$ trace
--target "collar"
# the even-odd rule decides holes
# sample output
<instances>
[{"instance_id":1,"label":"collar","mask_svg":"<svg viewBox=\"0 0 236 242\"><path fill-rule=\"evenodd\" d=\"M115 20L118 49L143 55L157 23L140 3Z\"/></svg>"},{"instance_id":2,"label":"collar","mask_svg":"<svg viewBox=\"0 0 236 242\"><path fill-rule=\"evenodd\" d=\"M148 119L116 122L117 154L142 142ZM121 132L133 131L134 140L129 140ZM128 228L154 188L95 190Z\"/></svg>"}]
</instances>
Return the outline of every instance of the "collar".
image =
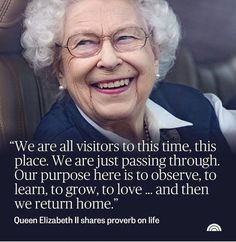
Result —
<instances>
[{"instance_id":1,"label":"collar","mask_svg":"<svg viewBox=\"0 0 236 242\"><path fill-rule=\"evenodd\" d=\"M159 105L154 102L150 99L148 99L146 103L146 107L152 115L156 122L158 121L159 127L159 129L171 129L189 126L192 126L193 124L189 122L183 120L176 117Z\"/></svg>"},{"instance_id":2,"label":"collar","mask_svg":"<svg viewBox=\"0 0 236 242\"><path fill-rule=\"evenodd\" d=\"M152 140L155 142L159 142L160 138L160 129L170 129L184 127L193 125L192 123L182 120L176 117L159 105L154 102L150 99L148 99L146 103L146 107L145 118L147 121L149 131L151 135ZM103 128L98 125L91 119L77 106L77 108L85 120L90 124L98 131L110 140L115 143L120 143L118 144L126 143L130 143L130 141L108 130L103 129Z\"/></svg>"}]
</instances>

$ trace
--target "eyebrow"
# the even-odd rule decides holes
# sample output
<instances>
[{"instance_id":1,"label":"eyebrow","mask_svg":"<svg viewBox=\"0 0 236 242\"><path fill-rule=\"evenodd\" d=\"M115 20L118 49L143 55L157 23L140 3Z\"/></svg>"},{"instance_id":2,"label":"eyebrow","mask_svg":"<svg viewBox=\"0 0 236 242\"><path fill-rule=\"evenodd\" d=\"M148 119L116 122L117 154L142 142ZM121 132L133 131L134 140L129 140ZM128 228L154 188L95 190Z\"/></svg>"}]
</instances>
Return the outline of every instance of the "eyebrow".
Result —
<instances>
[{"instance_id":1,"label":"eyebrow","mask_svg":"<svg viewBox=\"0 0 236 242\"><path fill-rule=\"evenodd\" d=\"M112 34L119 31L120 30L127 28L141 28L146 32L145 28L141 26L134 24L126 24L128 25L123 25L119 27L118 27L112 31L109 31L111 32L107 35ZM67 38L70 38L78 34L91 34L99 36L101 36L101 34L95 31L93 33L90 28L85 28L79 31L76 31Z\"/></svg>"}]
</instances>

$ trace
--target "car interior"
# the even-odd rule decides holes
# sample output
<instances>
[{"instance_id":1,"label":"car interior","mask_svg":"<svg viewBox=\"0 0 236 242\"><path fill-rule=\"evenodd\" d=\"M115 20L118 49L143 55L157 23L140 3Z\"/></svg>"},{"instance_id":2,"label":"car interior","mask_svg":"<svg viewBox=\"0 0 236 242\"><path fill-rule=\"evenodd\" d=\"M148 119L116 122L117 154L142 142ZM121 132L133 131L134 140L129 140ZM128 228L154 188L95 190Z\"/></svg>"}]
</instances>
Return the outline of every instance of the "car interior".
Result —
<instances>
[{"instance_id":1,"label":"car interior","mask_svg":"<svg viewBox=\"0 0 236 242\"><path fill-rule=\"evenodd\" d=\"M218 12L228 7L228 11L232 9L236 10L236 0L214 1L214 7L212 8L213 1L209 0L196 1L194 0L169 0L171 6L173 7L182 23L183 31L183 39L179 48L175 65L171 70L164 81L169 81L194 87L204 92L209 92L217 94L226 106L236 95L236 27L234 24L236 20L229 16L229 12L225 11L225 15L218 16ZM21 139L30 139L40 120L50 107L57 97L58 87L56 80L52 77L50 83L45 83L44 78L40 75L35 75L32 69L24 59L22 55L22 49L20 43L20 38L22 31L22 21L25 8L29 0L0 0L0 148L7 144L10 140ZM207 30L221 24L223 20L228 26L218 28L218 35L215 36L213 32ZM201 22L200 14L206 14L211 21ZM199 36L202 38L208 38L208 41L195 40ZM234 37L230 41L231 45L228 45L229 38L224 37L228 35ZM221 48L227 48L231 49L225 52ZM217 39L220 35L225 42ZM229 55L220 55L221 52ZM197 18L200 23L195 23ZM195 33L190 38L191 33ZM234 39L234 44L231 43Z\"/></svg>"}]
</instances>

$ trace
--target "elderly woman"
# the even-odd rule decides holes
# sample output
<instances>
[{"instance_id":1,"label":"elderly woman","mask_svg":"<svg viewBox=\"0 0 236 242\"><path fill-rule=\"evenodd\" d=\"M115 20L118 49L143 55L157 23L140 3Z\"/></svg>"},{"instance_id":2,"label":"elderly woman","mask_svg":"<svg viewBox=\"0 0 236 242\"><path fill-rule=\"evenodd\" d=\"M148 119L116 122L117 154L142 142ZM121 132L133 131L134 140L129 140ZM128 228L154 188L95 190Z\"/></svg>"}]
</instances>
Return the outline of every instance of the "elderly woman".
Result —
<instances>
[{"instance_id":1,"label":"elderly woman","mask_svg":"<svg viewBox=\"0 0 236 242\"><path fill-rule=\"evenodd\" d=\"M60 0L34 0L27 6L25 24L25 31L22 37L22 44L25 49L24 55L36 72L49 66L59 81L59 89L63 91L65 95L51 109L41 122L35 134L35 139L41 141L62 141L66 139L72 139L79 142L86 140L96 140L102 142L138 142L144 140L148 142L168 141L173 142L194 142L198 140L209 141L220 143L222 147L227 147L227 143L220 129L218 119L210 102L199 92L187 87L156 81L164 78L174 61L175 53L180 37L180 29L176 17L165 0Z\"/></svg>"},{"instance_id":2,"label":"elderly woman","mask_svg":"<svg viewBox=\"0 0 236 242\"><path fill-rule=\"evenodd\" d=\"M215 151L215 143L226 152L230 150L222 132L226 130L218 120L216 110L222 110L218 99L207 98L198 91L187 87L156 81L164 78L175 58L175 53L180 37L180 30L176 17L166 1L160 0L31 0L26 11L25 31L21 40L25 50L24 55L36 71L49 68L59 81L59 89L64 93L42 120L35 134L35 140L41 142L62 142L69 139L84 144L89 140L91 144L104 143L118 147L113 143L148 142L152 145L161 142L179 142L183 143L206 142L198 151ZM199 198L194 200L194 193L183 196L161 196L148 193L133 193L140 183L144 192L161 185L177 184L178 178L168 181L156 180L144 182L133 178L119 181L130 189L128 195L117 195L117 200L113 207L108 210L78 209L64 209L62 213L54 209L55 214L73 213L80 217L91 217L91 219L117 218L123 221L131 217L141 218L145 217L160 218L160 224L116 224L109 226L103 224L65 226L61 229L51 226L44 232L40 232L44 237L57 239L88 240L139 240L176 239L185 240L206 238L206 228L201 227L216 221L221 221L227 234L226 222L232 224L230 219L232 198L226 195L231 194L233 182L226 180L232 176L225 169L220 175L221 184L217 186L213 183L209 184L213 196L200 196L197 189L195 195ZM108 180L104 178L94 179L90 184L96 184L100 188L101 184L111 184L116 187L116 179ZM155 166L139 167L134 165L127 172L160 170ZM176 172L182 169L193 174L199 167L180 167L170 167ZM112 199L113 197L95 193L96 199ZM195 182L190 176L185 181L199 185L199 180ZM223 203L218 203L223 197L228 204L220 209ZM94 198L89 195L81 198L87 202ZM119 166L111 166L112 172L120 170ZM78 184L88 184L81 181L74 181ZM230 166L229 171L235 172ZM156 153L150 154L156 157ZM62 168L68 169L68 165Z\"/></svg>"}]
</instances>

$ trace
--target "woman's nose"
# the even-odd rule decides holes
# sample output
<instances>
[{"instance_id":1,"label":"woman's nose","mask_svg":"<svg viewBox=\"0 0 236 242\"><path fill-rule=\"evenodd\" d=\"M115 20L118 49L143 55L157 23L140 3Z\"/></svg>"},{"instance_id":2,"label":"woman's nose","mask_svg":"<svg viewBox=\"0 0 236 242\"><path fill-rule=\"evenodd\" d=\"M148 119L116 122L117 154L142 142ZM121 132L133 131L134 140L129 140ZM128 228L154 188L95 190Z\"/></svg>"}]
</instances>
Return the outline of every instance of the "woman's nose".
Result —
<instances>
[{"instance_id":1,"label":"woman's nose","mask_svg":"<svg viewBox=\"0 0 236 242\"><path fill-rule=\"evenodd\" d=\"M97 67L106 69L111 70L115 69L116 67L122 63L122 59L118 56L116 51L113 47L110 41L111 40L104 40L101 51L100 50L99 56L99 60L97 64Z\"/></svg>"}]
</instances>

